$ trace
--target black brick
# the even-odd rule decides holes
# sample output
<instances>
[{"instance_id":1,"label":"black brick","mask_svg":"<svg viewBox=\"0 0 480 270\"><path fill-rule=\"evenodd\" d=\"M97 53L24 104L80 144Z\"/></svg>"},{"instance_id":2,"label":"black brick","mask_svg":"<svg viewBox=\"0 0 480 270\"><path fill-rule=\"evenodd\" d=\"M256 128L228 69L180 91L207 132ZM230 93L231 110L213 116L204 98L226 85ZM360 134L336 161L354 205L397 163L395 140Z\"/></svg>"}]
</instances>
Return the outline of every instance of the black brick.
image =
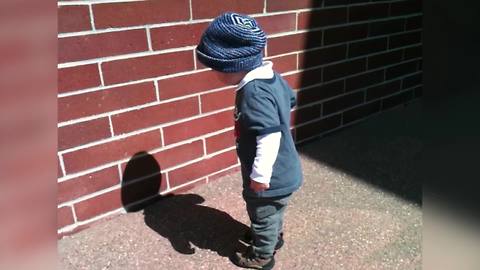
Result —
<instances>
[{"instance_id":1,"label":"black brick","mask_svg":"<svg viewBox=\"0 0 480 270\"><path fill-rule=\"evenodd\" d=\"M367 117L369 115L376 113L380 111L381 103L380 101L374 101L376 102L369 103L353 109L344 112L343 115L343 124L346 124L359 119Z\"/></svg>"},{"instance_id":2,"label":"black brick","mask_svg":"<svg viewBox=\"0 0 480 270\"><path fill-rule=\"evenodd\" d=\"M355 57L363 55L370 54L375 52L379 52L387 49L387 38L376 38L378 39L374 39L356 42L349 45L349 56L347 57Z\"/></svg>"},{"instance_id":3,"label":"black brick","mask_svg":"<svg viewBox=\"0 0 480 270\"><path fill-rule=\"evenodd\" d=\"M368 59L368 69L373 69L401 62L403 55L403 54L402 50L396 50L398 51L394 51L380 54L379 55L371 56Z\"/></svg>"},{"instance_id":4,"label":"black brick","mask_svg":"<svg viewBox=\"0 0 480 270\"><path fill-rule=\"evenodd\" d=\"M325 67L324 70L324 81L330 81L339 78L354 74L359 73L365 70L366 59L360 59L356 60L340 63Z\"/></svg>"},{"instance_id":5,"label":"black brick","mask_svg":"<svg viewBox=\"0 0 480 270\"><path fill-rule=\"evenodd\" d=\"M395 80L397 81L390 82L367 89L366 94L366 100L369 101L385 96L390 95L396 92L400 91L401 81L399 80Z\"/></svg>"},{"instance_id":6,"label":"black brick","mask_svg":"<svg viewBox=\"0 0 480 270\"><path fill-rule=\"evenodd\" d=\"M384 80L384 70L378 70L380 71L376 71L370 72L353 77L347 79L346 82L346 92L351 91L362 88L372 85L380 83Z\"/></svg>"},{"instance_id":7,"label":"black brick","mask_svg":"<svg viewBox=\"0 0 480 270\"><path fill-rule=\"evenodd\" d=\"M364 93L362 92L356 92L351 94L350 94L339 97L328 101L324 103L323 110L323 115L328 115L341 110L363 103L364 99Z\"/></svg>"},{"instance_id":8,"label":"black brick","mask_svg":"<svg viewBox=\"0 0 480 270\"><path fill-rule=\"evenodd\" d=\"M340 27L332 28L325 30L324 43L326 45L338 43L351 41L361 39L366 37L368 33L368 24L359 24L361 25L344 26Z\"/></svg>"}]
</instances>

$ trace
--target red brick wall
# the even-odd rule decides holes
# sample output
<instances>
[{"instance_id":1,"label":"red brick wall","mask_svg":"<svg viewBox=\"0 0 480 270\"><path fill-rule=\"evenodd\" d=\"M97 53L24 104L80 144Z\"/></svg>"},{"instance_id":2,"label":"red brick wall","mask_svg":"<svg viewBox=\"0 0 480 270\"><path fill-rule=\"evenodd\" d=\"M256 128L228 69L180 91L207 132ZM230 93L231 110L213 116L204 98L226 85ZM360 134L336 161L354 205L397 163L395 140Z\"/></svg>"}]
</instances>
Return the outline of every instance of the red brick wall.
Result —
<instances>
[{"instance_id":1,"label":"red brick wall","mask_svg":"<svg viewBox=\"0 0 480 270\"><path fill-rule=\"evenodd\" d=\"M232 134L232 115L233 97L232 86L222 85L213 74L194 58L194 48L203 30L214 17L224 11L236 11L254 16L269 36L266 55L296 91L299 103L293 112L292 126L297 143L354 123L371 115L407 102L421 96L422 63L421 44L421 2L409 0L376 1L332 0L315 1L301 0L171 0L134 2L112 1L60 1L58 7L59 23L58 59L59 63L58 102L59 161L58 180L58 233L68 233L104 217L124 212L121 199L122 178L126 164L135 153L146 151L153 156L161 169L160 190L162 194L204 183L238 169Z\"/></svg>"}]
</instances>

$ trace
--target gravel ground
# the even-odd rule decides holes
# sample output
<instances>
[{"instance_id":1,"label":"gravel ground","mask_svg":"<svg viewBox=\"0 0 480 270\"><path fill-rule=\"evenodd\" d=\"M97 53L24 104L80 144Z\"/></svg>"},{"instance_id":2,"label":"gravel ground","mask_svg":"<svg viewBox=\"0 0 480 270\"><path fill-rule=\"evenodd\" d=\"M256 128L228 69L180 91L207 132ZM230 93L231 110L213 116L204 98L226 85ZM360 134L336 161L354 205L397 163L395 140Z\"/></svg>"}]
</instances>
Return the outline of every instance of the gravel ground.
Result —
<instances>
[{"instance_id":1,"label":"gravel ground","mask_svg":"<svg viewBox=\"0 0 480 270\"><path fill-rule=\"evenodd\" d=\"M421 207L421 184L415 177L415 159L422 148L421 141L410 133L418 106L410 105L380 115L320 139L301 145L299 151L301 155L305 181L300 191L294 194L286 213L285 228L285 245L276 255L276 269L421 269L422 212ZM238 173L221 178L210 184L198 187L184 194L161 199L144 210L119 216L99 223L74 235L65 237L58 242L60 269L238 269L227 259L230 252L239 247L238 237L249 224L241 194L241 178Z\"/></svg>"}]
</instances>

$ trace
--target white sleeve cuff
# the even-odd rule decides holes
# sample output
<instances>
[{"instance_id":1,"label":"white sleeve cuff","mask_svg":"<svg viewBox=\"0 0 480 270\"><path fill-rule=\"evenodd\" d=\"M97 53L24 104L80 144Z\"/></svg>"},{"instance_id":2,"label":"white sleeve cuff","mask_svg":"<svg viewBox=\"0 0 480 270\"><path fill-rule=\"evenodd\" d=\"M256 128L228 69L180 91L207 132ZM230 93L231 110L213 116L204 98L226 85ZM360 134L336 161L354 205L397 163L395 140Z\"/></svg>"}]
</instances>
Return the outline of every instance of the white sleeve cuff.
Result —
<instances>
[{"instance_id":1,"label":"white sleeve cuff","mask_svg":"<svg viewBox=\"0 0 480 270\"><path fill-rule=\"evenodd\" d=\"M278 153L280 145L281 137L281 132L275 132L268 134L257 136L256 140L257 142L256 156L252 167L252 171L250 175L251 179L257 182L266 184L270 182L274 164L277 158Z\"/></svg>"}]
</instances>

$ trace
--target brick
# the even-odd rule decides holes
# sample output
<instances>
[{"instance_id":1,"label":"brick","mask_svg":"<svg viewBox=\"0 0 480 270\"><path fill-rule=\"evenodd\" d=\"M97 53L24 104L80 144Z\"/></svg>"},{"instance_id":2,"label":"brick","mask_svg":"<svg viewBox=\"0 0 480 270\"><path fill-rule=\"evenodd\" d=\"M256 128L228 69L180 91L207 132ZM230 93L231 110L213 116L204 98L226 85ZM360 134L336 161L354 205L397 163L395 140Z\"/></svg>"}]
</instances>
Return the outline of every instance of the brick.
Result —
<instances>
[{"instance_id":1,"label":"brick","mask_svg":"<svg viewBox=\"0 0 480 270\"><path fill-rule=\"evenodd\" d=\"M93 115L112 111L152 102L156 100L155 90L152 82L151 82L112 88L105 90L85 93L66 97L62 97L58 99L58 118L59 122L70 120Z\"/></svg>"},{"instance_id":2,"label":"brick","mask_svg":"<svg viewBox=\"0 0 480 270\"><path fill-rule=\"evenodd\" d=\"M174 187L216 172L234 165L237 164L237 157L235 149L227 152L215 156L183 167L172 171L168 173L170 187Z\"/></svg>"},{"instance_id":3,"label":"brick","mask_svg":"<svg viewBox=\"0 0 480 270\"><path fill-rule=\"evenodd\" d=\"M297 104L300 106L315 102L331 97L338 95L344 92L344 81L337 81L335 82L327 83L311 88L299 91L297 95Z\"/></svg>"},{"instance_id":4,"label":"brick","mask_svg":"<svg viewBox=\"0 0 480 270\"><path fill-rule=\"evenodd\" d=\"M351 43L349 45L349 53L348 57L351 58L374 53L386 50L387 48L388 39L386 37L384 38L379 38L367 40Z\"/></svg>"},{"instance_id":5,"label":"brick","mask_svg":"<svg viewBox=\"0 0 480 270\"><path fill-rule=\"evenodd\" d=\"M346 58L347 45L340 45L338 46L325 48L304 52L299 53L299 69L302 69L320 65L326 64L343 60Z\"/></svg>"},{"instance_id":6,"label":"brick","mask_svg":"<svg viewBox=\"0 0 480 270\"><path fill-rule=\"evenodd\" d=\"M83 5L79 6L59 6L57 10L58 14L58 33L75 32L90 30L91 28L89 9L87 5Z\"/></svg>"},{"instance_id":7,"label":"brick","mask_svg":"<svg viewBox=\"0 0 480 270\"><path fill-rule=\"evenodd\" d=\"M296 110L292 112L291 123L293 126L301 124L321 117L321 109L322 105L320 104L315 104L315 105L302 108Z\"/></svg>"},{"instance_id":8,"label":"brick","mask_svg":"<svg viewBox=\"0 0 480 270\"><path fill-rule=\"evenodd\" d=\"M59 204L65 202L73 200L81 197L113 186L120 183L120 178L118 174L118 168L115 166L107 168L85 175L72 179L58 183L57 190L57 201Z\"/></svg>"},{"instance_id":9,"label":"brick","mask_svg":"<svg viewBox=\"0 0 480 270\"><path fill-rule=\"evenodd\" d=\"M319 135L329 130L339 127L341 124L341 116L342 115L339 114L326 118L307 124L300 127L296 128L296 141L301 141L308 138Z\"/></svg>"},{"instance_id":10,"label":"brick","mask_svg":"<svg viewBox=\"0 0 480 270\"><path fill-rule=\"evenodd\" d=\"M240 172L240 166L236 166L234 167L229 169L215 174L209 176L208 178L208 182L214 181L215 180L220 179L225 176L230 175L235 173Z\"/></svg>"},{"instance_id":11,"label":"brick","mask_svg":"<svg viewBox=\"0 0 480 270\"><path fill-rule=\"evenodd\" d=\"M383 100L382 101L382 110L386 110L394 107L398 105L406 103L412 99L413 99L413 91L410 90L387 98Z\"/></svg>"},{"instance_id":12,"label":"brick","mask_svg":"<svg viewBox=\"0 0 480 270\"><path fill-rule=\"evenodd\" d=\"M361 119L378 112L380 111L381 103L380 101L376 101L358 107L344 112L343 115L343 124L345 124Z\"/></svg>"},{"instance_id":13,"label":"brick","mask_svg":"<svg viewBox=\"0 0 480 270\"><path fill-rule=\"evenodd\" d=\"M161 1L144 1L132 2L110 3L94 4L92 8L95 19L96 29L118 27L123 27L150 24L187 20L190 18L189 5L189 0L163 0Z\"/></svg>"},{"instance_id":14,"label":"brick","mask_svg":"<svg viewBox=\"0 0 480 270\"><path fill-rule=\"evenodd\" d=\"M405 46L416 44L421 42L421 32L417 31L419 32L415 32L409 33L396 35L390 37L389 48L392 49Z\"/></svg>"},{"instance_id":15,"label":"brick","mask_svg":"<svg viewBox=\"0 0 480 270\"><path fill-rule=\"evenodd\" d=\"M422 28L423 22L422 23L423 16L420 15L420 16L411 17L406 19L406 30L408 31Z\"/></svg>"},{"instance_id":16,"label":"brick","mask_svg":"<svg viewBox=\"0 0 480 270\"><path fill-rule=\"evenodd\" d=\"M146 151L157 148L161 146L160 133L157 129L153 131L101 144L78 150L64 154L64 161L67 174L77 172L98 166L130 157L136 153L142 151Z\"/></svg>"},{"instance_id":17,"label":"brick","mask_svg":"<svg viewBox=\"0 0 480 270\"><path fill-rule=\"evenodd\" d=\"M68 225L70 225L74 223L74 219L73 215L72 208L68 206L64 206L66 207L57 208L57 229L59 229Z\"/></svg>"},{"instance_id":18,"label":"brick","mask_svg":"<svg viewBox=\"0 0 480 270\"><path fill-rule=\"evenodd\" d=\"M235 100L235 92L234 88L229 88L229 89L201 95L201 101L202 113L209 112L229 107L234 106Z\"/></svg>"},{"instance_id":19,"label":"brick","mask_svg":"<svg viewBox=\"0 0 480 270\"><path fill-rule=\"evenodd\" d=\"M367 37L368 31L368 24L361 24L359 25L345 26L333 28L325 30L324 44L327 45L338 43L351 41Z\"/></svg>"},{"instance_id":20,"label":"brick","mask_svg":"<svg viewBox=\"0 0 480 270\"><path fill-rule=\"evenodd\" d=\"M373 69L401 62L402 56L402 50L398 50L396 51L388 52L373 56L368 57L368 69Z\"/></svg>"},{"instance_id":21,"label":"brick","mask_svg":"<svg viewBox=\"0 0 480 270\"><path fill-rule=\"evenodd\" d=\"M232 130L222 133L206 138L206 148L207 154L210 154L230 147L235 146L235 141L234 132L235 131Z\"/></svg>"},{"instance_id":22,"label":"brick","mask_svg":"<svg viewBox=\"0 0 480 270\"><path fill-rule=\"evenodd\" d=\"M404 49L404 60L408 60L410 59L422 57L423 53L422 51L422 47L421 45L413 47Z\"/></svg>"},{"instance_id":23,"label":"brick","mask_svg":"<svg viewBox=\"0 0 480 270\"><path fill-rule=\"evenodd\" d=\"M311 32L305 33L300 33L272 38L268 39L268 54L269 56L287 53L321 46L322 38L322 31L315 31Z\"/></svg>"},{"instance_id":24,"label":"brick","mask_svg":"<svg viewBox=\"0 0 480 270\"><path fill-rule=\"evenodd\" d=\"M386 83L376 86L368 88L366 92L366 100L369 101L385 96L390 95L400 90L401 81L399 80L398 80Z\"/></svg>"},{"instance_id":25,"label":"brick","mask_svg":"<svg viewBox=\"0 0 480 270\"><path fill-rule=\"evenodd\" d=\"M179 51L181 52L176 52L126 59L113 61L102 63L102 67L105 84L112 84L144 79L157 77L171 74L191 70L193 70L194 66L193 59L193 55L192 51Z\"/></svg>"},{"instance_id":26,"label":"brick","mask_svg":"<svg viewBox=\"0 0 480 270\"><path fill-rule=\"evenodd\" d=\"M373 3L373 4L354 6L350 7L349 12L349 20L350 22L376 19L387 17L389 14L389 4L387 3Z\"/></svg>"},{"instance_id":27,"label":"brick","mask_svg":"<svg viewBox=\"0 0 480 270\"><path fill-rule=\"evenodd\" d=\"M64 68L58 70L58 92L61 93L88 88L95 87L101 85L101 83L97 64L92 64L90 65L86 65Z\"/></svg>"},{"instance_id":28,"label":"brick","mask_svg":"<svg viewBox=\"0 0 480 270\"><path fill-rule=\"evenodd\" d=\"M160 50L180 47L197 45L200 39L203 32L207 27L209 23L197 23L191 24L170 26L155 28L151 28L150 30L152 46L153 50Z\"/></svg>"},{"instance_id":29,"label":"brick","mask_svg":"<svg viewBox=\"0 0 480 270\"><path fill-rule=\"evenodd\" d=\"M298 86L300 86L297 88L302 88L311 85L317 84L321 82L322 82L322 68L314 68L316 69L305 70L307 71L302 71L300 74L300 81Z\"/></svg>"},{"instance_id":30,"label":"brick","mask_svg":"<svg viewBox=\"0 0 480 270\"><path fill-rule=\"evenodd\" d=\"M324 6L326 7L331 6L342 5L346 5L350 3L350 0L324 0L323 3L324 1Z\"/></svg>"},{"instance_id":31,"label":"brick","mask_svg":"<svg viewBox=\"0 0 480 270\"><path fill-rule=\"evenodd\" d=\"M164 141L166 145L192 138L223 129L233 126L233 113L230 109L229 111L227 111L211 115L196 119L181 123L166 127L163 129L164 133Z\"/></svg>"},{"instance_id":32,"label":"brick","mask_svg":"<svg viewBox=\"0 0 480 270\"><path fill-rule=\"evenodd\" d=\"M301 76L302 72L298 72L296 73L290 74L283 77L284 79L287 83L292 89L299 89L301 84ZM319 73L321 74L321 68ZM321 82L321 77L320 80Z\"/></svg>"},{"instance_id":33,"label":"brick","mask_svg":"<svg viewBox=\"0 0 480 270\"><path fill-rule=\"evenodd\" d=\"M417 69L417 61L409 61L411 62L407 62L388 68L386 72L386 79L389 80L398 77L406 75L409 73L414 73Z\"/></svg>"},{"instance_id":34,"label":"brick","mask_svg":"<svg viewBox=\"0 0 480 270\"><path fill-rule=\"evenodd\" d=\"M58 178L63 177L63 173L61 168L60 161L59 157L57 157L57 176Z\"/></svg>"},{"instance_id":35,"label":"brick","mask_svg":"<svg viewBox=\"0 0 480 270\"><path fill-rule=\"evenodd\" d=\"M263 12L264 2L263 0L251 0L247 1L237 0L192 0L192 11L193 19L213 18L221 14L221 13L229 11L244 14L250 14L261 13Z\"/></svg>"},{"instance_id":36,"label":"brick","mask_svg":"<svg viewBox=\"0 0 480 270\"><path fill-rule=\"evenodd\" d=\"M295 70L297 69L297 54L293 54L289 55L287 55L271 58L267 60L274 62L273 63L273 68L276 72L283 73Z\"/></svg>"},{"instance_id":37,"label":"brick","mask_svg":"<svg viewBox=\"0 0 480 270\"><path fill-rule=\"evenodd\" d=\"M101 214L121 208L122 206L120 188L115 190L111 191L83 201L79 202L74 205L75 210L78 221L83 221L92 218Z\"/></svg>"},{"instance_id":38,"label":"brick","mask_svg":"<svg viewBox=\"0 0 480 270\"><path fill-rule=\"evenodd\" d=\"M407 77L403 79L402 88L403 89L407 89L418 85L422 83L422 73L418 73Z\"/></svg>"},{"instance_id":39,"label":"brick","mask_svg":"<svg viewBox=\"0 0 480 270\"><path fill-rule=\"evenodd\" d=\"M148 49L147 39L145 29L122 31L98 34L60 38L58 41L58 59L60 64L61 63L84 60L110 56L147 51Z\"/></svg>"},{"instance_id":40,"label":"brick","mask_svg":"<svg viewBox=\"0 0 480 270\"><path fill-rule=\"evenodd\" d=\"M268 35L279 33L283 32L294 31L296 27L296 13L288 13L290 14L285 14L266 16L259 17L255 18L255 19L263 31Z\"/></svg>"},{"instance_id":41,"label":"brick","mask_svg":"<svg viewBox=\"0 0 480 270\"><path fill-rule=\"evenodd\" d=\"M105 118L96 119L89 121L82 122L70 125L64 126L58 128L58 150L63 150L107 138L111 136L110 131L109 121L107 117L103 117Z\"/></svg>"},{"instance_id":42,"label":"brick","mask_svg":"<svg viewBox=\"0 0 480 270\"><path fill-rule=\"evenodd\" d=\"M154 157L160 166L162 170L174 166L187 162L194 159L202 157L204 153L203 144L202 140L198 140L193 142L185 144L168 149L162 151L154 154Z\"/></svg>"},{"instance_id":43,"label":"brick","mask_svg":"<svg viewBox=\"0 0 480 270\"><path fill-rule=\"evenodd\" d=\"M284 77L288 84L292 89L297 89L322 82L322 68L316 68L314 69L306 70L301 72L295 73L289 75Z\"/></svg>"},{"instance_id":44,"label":"brick","mask_svg":"<svg viewBox=\"0 0 480 270\"><path fill-rule=\"evenodd\" d=\"M187 183L183 186L174 190L174 191L168 193L171 194L177 195L180 194L185 194L189 192L193 189L202 185L207 184L207 177L203 177L205 178L199 179L194 182Z\"/></svg>"},{"instance_id":45,"label":"brick","mask_svg":"<svg viewBox=\"0 0 480 270\"><path fill-rule=\"evenodd\" d=\"M324 68L324 72L323 74L324 76L323 81L328 81L347 76L359 73L365 70L366 63L366 59L360 59L356 60L353 60L328 66Z\"/></svg>"},{"instance_id":46,"label":"brick","mask_svg":"<svg viewBox=\"0 0 480 270\"><path fill-rule=\"evenodd\" d=\"M371 38L372 36L385 35L404 31L405 27L405 19L393 19L395 20L391 20L379 22L374 22L369 24L369 34L368 34Z\"/></svg>"},{"instance_id":47,"label":"brick","mask_svg":"<svg viewBox=\"0 0 480 270\"><path fill-rule=\"evenodd\" d=\"M292 0L267 0L266 5L267 12L278 11L284 11L288 10L301 9L319 7L322 5L322 1L300 0L290 1Z\"/></svg>"},{"instance_id":48,"label":"brick","mask_svg":"<svg viewBox=\"0 0 480 270\"><path fill-rule=\"evenodd\" d=\"M346 81L346 90L347 92L367 87L374 84L381 83L384 79L384 70L380 70L378 71L368 72L360 75L349 78Z\"/></svg>"},{"instance_id":49,"label":"brick","mask_svg":"<svg viewBox=\"0 0 480 270\"><path fill-rule=\"evenodd\" d=\"M323 115L328 115L347 108L352 107L356 105L360 105L364 100L364 93L362 92L357 92L339 97L328 101L324 103L323 110Z\"/></svg>"},{"instance_id":50,"label":"brick","mask_svg":"<svg viewBox=\"0 0 480 270\"><path fill-rule=\"evenodd\" d=\"M114 132L116 135L154 126L193 116L199 114L199 105L197 97L188 98L180 100L147 107L137 110L130 111L115 115L112 116L112 123Z\"/></svg>"},{"instance_id":51,"label":"brick","mask_svg":"<svg viewBox=\"0 0 480 270\"><path fill-rule=\"evenodd\" d=\"M299 13L298 18L298 29L309 29L319 27L329 26L333 25L342 24L347 22L347 8L334 8L330 9L326 9L314 11L308 11Z\"/></svg>"},{"instance_id":52,"label":"brick","mask_svg":"<svg viewBox=\"0 0 480 270\"><path fill-rule=\"evenodd\" d=\"M407 1L401 1L395 2L391 4L391 16L395 16L408 15L414 13L421 12L422 10L422 1L420 0L411 0Z\"/></svg>"},{"instance_id":53,"label":"brick","mask_svg":"<svg viewBox=\"0 0 480 270\"><path fill-rule=\"evenodd\" d=\"M196 59L196 55L194 58L196 62L196 70L200 70L208 68L208 67L202 64L198 59L197 57Z\"/></svg>"},{"instance_id":54,"label":"brick","mask_svg":"<svg viewBox=\"0 0 480 270\"><path fill-rule=\"evenodd\" d=\"M221 87L226 86L225 83L220 80L217 73L213 71L206 71L202 72L163 79L158 81L159 93L161 100L165 100L182 96L187 95L193 94Z\"/></svg>"}]
</instances>

